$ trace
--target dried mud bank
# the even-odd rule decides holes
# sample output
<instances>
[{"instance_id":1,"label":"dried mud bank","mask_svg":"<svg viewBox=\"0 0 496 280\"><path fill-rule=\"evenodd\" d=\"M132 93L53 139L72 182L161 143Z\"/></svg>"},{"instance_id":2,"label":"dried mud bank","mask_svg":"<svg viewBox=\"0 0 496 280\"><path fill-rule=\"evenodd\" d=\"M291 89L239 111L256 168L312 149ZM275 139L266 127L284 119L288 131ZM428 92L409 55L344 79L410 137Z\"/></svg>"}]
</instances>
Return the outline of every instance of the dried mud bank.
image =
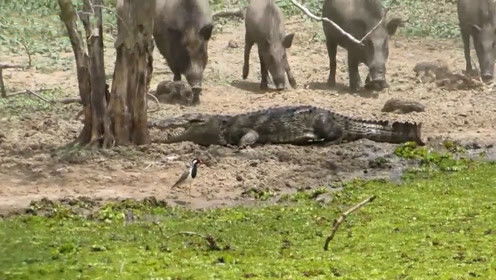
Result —
<instances>
[{"instance_id":1,"label":"dried mud bank","mask_svg":"<svg viewBox=\"0 0 496 280\"><path fill-rule=\"evenodd\" d=\"M405 169L415 166L415 162L400 159L393 155L396 145L376 143L364 140L338 145L316 145L308 146L274 145L260 146L239 151L219 146L203 147L188 142L169 145L155 144L137 148L120 147L109 150L94 151L63 147L76 137L82 124L74 118L80 110L79 104L61 105L44 105L42 111L38 107L21 110L13 109L0 113L0 212L5 213L27 208L32 201L44 198L55 201L68 198L87 197L91 201L154 197L171 205L183 205L194 208L216 207L255 203L254 190L270 193L275 196L303 189L326 186L337 187L344 181L356 178L382 178L398 180ZM210 45L210 61L205 73L204 89L199 106L189 107L151 104L149 119L160 119L187 113L237 113L284 105L313 105L329 109L338 113L364 119L423 122L423 136L429 146L438 147L445 140L452 140L466 147L470 156L477 157L484 151L487 159L496 160L496 94L491 87L446 90L433 83L420 83L413 69L419 61L445 60L453 71L461 72L465 65L461 43L457 41L396 38L391 41L387 76L390 88L379 93L362 92L351 95L347 89L346 53L338 49L337 89L327 89L328 60L324 42L314 39L322 35L320 25L307 24L298 19L288 21L287 31L296 33L292 48L288 50L288 57L300 88L279 92L259 90L259 67L253 67L249 80L242 80L244 28L242 24L227 25L215 32ZM8 85L14 91L29 88L56 88L62 97L76 96L77 88L75 67L68 71L13 70L4 76ZM184 170L184 164L196 156L204 157L207 165L200 167L200 175L191 186L172 191L170 187ZM425 105L425 111L402 114L381 111L385 103L392 98L415 100ZM172 79L172 75L162 58L156 52L155 69L151 87L155 88L159 82ZM29 97L19 96L9 98L8 109ZM0 54L0 61L16 63L23 59ZM113 55L112 48L107 48L107 69L112 69ZM258 57L252 54L250 64L258 65ZM157 141L161 136L158 131L152 131L152 138ZM363 78L367 75L363 66L360 71ZM233 42L241 47L232 49Z\"/></svg>"}]
</instances>

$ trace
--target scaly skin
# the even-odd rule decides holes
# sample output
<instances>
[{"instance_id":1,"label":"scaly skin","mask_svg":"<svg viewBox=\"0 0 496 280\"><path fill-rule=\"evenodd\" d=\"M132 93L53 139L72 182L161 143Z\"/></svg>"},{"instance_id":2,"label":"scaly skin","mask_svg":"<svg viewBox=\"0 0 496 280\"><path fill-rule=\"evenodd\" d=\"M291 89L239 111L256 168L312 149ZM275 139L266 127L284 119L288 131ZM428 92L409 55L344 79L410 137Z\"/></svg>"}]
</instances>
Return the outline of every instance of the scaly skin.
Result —
<instances>
[{"instance_id":1,"label":"scaly skin","mask_svg":"<svg viewBox=\"0 0 496 280\"><path fill-rule=\"evenodd\" d=\"M391 123L387 121L371 121L355 119L340 115L328 110L311 106L288 106L268 109L236 115L220 115L192 114L156 122L151 122L149 126L164 129L185 128L179 133L174 133L165 139L165 143L188 141L207 146L212 144L223 145L247 146L257 144L293 144L300 145L321 142L340 143L344 141L351 141L364 138L379 142L399 143L413 141L422 144L420 132L421 124L402 123L398 122Z\"/></svg>"}]
</instances>

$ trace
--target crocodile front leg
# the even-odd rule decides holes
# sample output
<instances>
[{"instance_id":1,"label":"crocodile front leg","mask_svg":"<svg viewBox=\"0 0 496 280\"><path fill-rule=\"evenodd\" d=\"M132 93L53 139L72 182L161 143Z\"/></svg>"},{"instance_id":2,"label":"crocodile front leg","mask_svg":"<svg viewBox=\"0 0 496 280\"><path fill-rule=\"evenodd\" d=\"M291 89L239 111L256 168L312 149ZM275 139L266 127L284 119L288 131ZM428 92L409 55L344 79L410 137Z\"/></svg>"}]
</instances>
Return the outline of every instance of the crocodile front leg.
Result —
<instances>
[{"instance_id":1,"label":"crocodile front leg","mask_svg":"<svg viewBox=\"0 0 496 280\"><path fill-rule=\"evenodd\" d=\"M242 136L239 142L238 146L243 148L255 144L259 138L259 134L254 130L250 130Z\"/></svg>"}]
</instances>

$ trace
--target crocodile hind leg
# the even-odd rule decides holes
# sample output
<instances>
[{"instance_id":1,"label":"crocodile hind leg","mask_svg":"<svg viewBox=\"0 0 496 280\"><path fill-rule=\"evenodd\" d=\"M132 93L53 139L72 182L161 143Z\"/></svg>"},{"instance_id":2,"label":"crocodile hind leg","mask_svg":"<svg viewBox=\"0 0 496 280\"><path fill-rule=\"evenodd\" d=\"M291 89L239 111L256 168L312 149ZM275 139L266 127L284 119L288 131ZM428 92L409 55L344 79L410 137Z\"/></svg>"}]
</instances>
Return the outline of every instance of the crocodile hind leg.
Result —
<instances>
[{"instance_id":1,"label":"crocodile hind leg","mask_svg":"<svg viewBox=\"0 0 496 280\"><path fill-rule=\"evenodd\" d=\"M255 131L254 130L250 130L242 136L239 142L238 146L243 148L255 144L259 138L259 134Z\"/></svg>"}]
</instances>

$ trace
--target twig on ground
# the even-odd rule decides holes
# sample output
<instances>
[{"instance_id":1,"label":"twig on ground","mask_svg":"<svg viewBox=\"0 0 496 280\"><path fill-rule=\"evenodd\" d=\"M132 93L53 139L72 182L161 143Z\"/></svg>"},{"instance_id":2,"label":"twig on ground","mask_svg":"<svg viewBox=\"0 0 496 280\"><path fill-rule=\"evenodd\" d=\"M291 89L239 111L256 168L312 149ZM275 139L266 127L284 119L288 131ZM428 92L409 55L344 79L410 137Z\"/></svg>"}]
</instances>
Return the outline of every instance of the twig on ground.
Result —
<instances>
[{"instance_id":1,"label":"twig on ground","mask_svg":"<svg viewBox=\"0 0 496 280\"><path fill-rule=\"evenodd\" d=\"M22 69L26 68L26 66L13 64L8 64L0 63L0 69Z\"/></svg>"},{"instance_id":2,"label":"twig on ground","mask_svg":"<svg viewBox=\"0 0 496 280\"><path fill-rule=\"evenodd\" d=\"M216 241L214 237L210 235L204 235L199 233L186 231L182 231L184 232L179 232L172 235L167 238L170 238L176 235L180 235L197 236L203 238L207 243L209 249L212 250L218 251L222 249L218 246Z\"/></svg>"},{"instance_id":3,"label":"twig on ground","mask_svg":"<svg viewBox=\"0 0 496 280\"><path fill-rule=\"evenodd\" d=\"M245 15L245 8L240 8L242 9L235 10L223 11L215 12L212 16L212 17L214 20L218 18L227 17L238 17L242 19L244 19Z\"/></svg>"},{"instance_id":4,"label":"twig on ground","mask_svg":"<svg viewBox=\"0 0 496 280\"><path fill-rule=\"evenodd\" d=\"M45 89L39 89L37 90L25 90L17 92L14 93L7 96L7 98L9 98L24 94L29 94L34 96L45 102L52 104L58 103L63 104L68 104L77 103L82 104L82 100L79 98L69 98L57 100L49 100L43 97L36 93L42 91L47 90Z\"/></svg>"},{"instance_id":5,"label":"twig on ground","mask_svg":"<svg viewBox=\"0 0 496 280\"><path fill-rule=\"evenodd\" d=\"M315 20L325 22L330 24L337 30L353 42L359 45L363 46L363 41L375 30L381 25L386 17L388 10L389 9L386 9L384 14L380 21L368 32L367 32L365 36L359 40L349 33L344 30L336 23L328 18L324 17L320 17L315 15L307 8L295 0L290 0L294 5L306 14L306 15Z\"/></svg>"},{"instance_id":6,"label":"twig on ground","mask_svg":"<svg viewBox=\"0 0 496 280\"><path fill-rule=\"evenodd\" d=\"M29 90L26 90L26 93L30 94L45 102L52 104L56 103L54 102L56 101L51 100L47 100L47 99L41 96L33 91Z\"/></svg>"},{"instance_id":7,"label":"twig on ground","mask_svg":"<svg viewBox=\"0 0 496 280\"><path fill-rule=\"evenodd\" d=\"M25 91L21 91L10 94L7 96L6 97L6 98L10 98L20 95L28 93L24 90Z\"/></svg>"},{"instance_id":8,"label":"twig on ground","mask_svg":"<svg viewBox=\"0 0 496 280\"><path fill-rule=\"evenodd\" d=\"M8 69L19 68L24 69L25 67L20 65L6 64L0 63L0 94L2 98L6 98L7 97L7 93L5 88L5 84L3 78L3 71L4 69Z\"/></svg>"},{"instance_id":9,"label":"twig on ground","mask_svg":"<svg viewBox=\"0 0 496 280\"><path fill-rule=\"evenodd\" d=\"M79 98L66 98L68 99L63 99L55 101L58 103L65 104L77 103L82 104L82 100Z\"/></svg>"},{"instance_id":10,"label":"twig on ground","mask_svg":"<svg viewBox=\"0 0 496 280\"><path fill-rule=\"evenodd\" d=\"M340 225L344 222L348 215L359 209L369 203L373 201L376 197L377 196L373 195L350 208L344 212L342 213L340 217L334 220L333 227L330 235L326 238L324 246L324 250L326 251L328 250L328 246L331 240L332 240Z\"/></svg>"},{"instance_id":11,"label":"twig on ground","mask_svg":"<svg viewBox=\"0 0 496 280\"><path fill-rule=\"evenodd\" d=\"M150 111L151 113L160 110L160 102L156 96L150 93L147 93L148 96L152 98L150 99L153 99L157 105L157 109L156 109L152 111Z\"/></svg>"}]
</instances>

